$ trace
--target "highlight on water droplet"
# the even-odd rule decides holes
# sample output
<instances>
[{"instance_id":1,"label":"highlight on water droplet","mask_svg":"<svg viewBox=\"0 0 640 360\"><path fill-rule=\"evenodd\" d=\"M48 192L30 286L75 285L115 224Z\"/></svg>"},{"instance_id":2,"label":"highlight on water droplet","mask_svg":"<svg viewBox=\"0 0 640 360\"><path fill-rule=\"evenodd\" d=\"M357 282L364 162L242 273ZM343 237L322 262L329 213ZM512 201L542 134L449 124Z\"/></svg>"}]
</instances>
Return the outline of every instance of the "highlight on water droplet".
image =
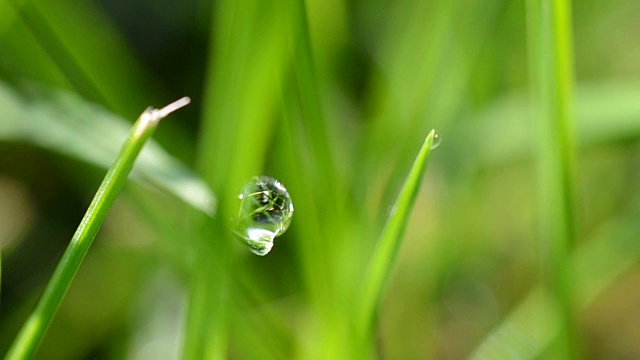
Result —
<instances>
[{"instance_id":1,"label":"highlight on water droplet","mask_svg":"<svg viewBox=\"0 0 640 360\"><path fill-rule=\"evenodd\" d=\"M277 179L266 176L256 176L246 183L238 196L239 204L238 211L234 220L233 231L246 242L252 252L261 256L268 254L273 246L274 239L286 231L291 223L294 210L291 198L285 187Z\"/></svg>"},{"instance_id":2,"label":"highlight on water droplet","mask_svg":"<svg viewBox=\"0 0 640 360\"><path fill-rule=\"evenodd\" d=\"M442 139L441 140L441 136L435 129L431 131L433 134L433 138L431 146L431 149L434 149L438 147L441 143Z\"/></svg>"}]
</instances>

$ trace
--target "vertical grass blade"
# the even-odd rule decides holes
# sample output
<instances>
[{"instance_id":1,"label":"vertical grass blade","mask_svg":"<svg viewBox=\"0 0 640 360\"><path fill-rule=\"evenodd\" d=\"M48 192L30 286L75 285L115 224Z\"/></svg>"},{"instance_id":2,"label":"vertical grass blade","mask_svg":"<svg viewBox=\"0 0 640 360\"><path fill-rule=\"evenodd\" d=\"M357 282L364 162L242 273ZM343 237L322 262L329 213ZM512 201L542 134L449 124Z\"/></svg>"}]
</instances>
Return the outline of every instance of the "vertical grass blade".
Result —
<instances>
[{"instance_id":1,"label":"vertical grass blade","mask_svg":"<svg viewBox=\"0 0 640 360\"><path fill-rule=\"evenodd\" d=\"M573 87L571 12L571 0L528 0L529 29L529 44L534 105L537 110L538 140L539 211L542 279L555 299L561 324L560 336L554 351L558 358L573 358L577 356L575 321L572 300L572 284L567 267L567 259L574 242L575 235L574 180L574 161Z\"/></svg>"},{"instance_id":2,"label":"vertical grass blade","mask_svg":"<svg viewBox=\"0 0 640 360\"><path fill-rule=\"evenodd\" d=\"M228 357L233 320L237 313L237 304L233 300L237 290L236 271L231 265L240 254L232 250L237 241L231 233L228 220L236 213L238 191L247 179L263 172L272 141L276 141L276 129L279 79L286 64L285 25L282 14L285 9L272 3L252 0L222 0L211 7L211 31L204 89L203 113L197 151L197 167L202 177L219 197L219 211L213 220L194 215L191 220L193 263L190 273L189 300L182 359L224 359Z\"/></svg>"},{"instance_id":3,"label":"vertical grass blade","mask_svg":"<svg viewBox=\"0 0 640 360\"><path fill-rule=\"evenodd\" d=\"M367 341L385 283L390 273L402 241L402 237L411 211L416 199L431 150L438 139L438 135L433 129L426 138L412 166L400 191L378 241L377 246L374 251L365 277L361 300L359 306L357 322L358 329Z\"/></svg>"},{"instance_id":4,"label":"vertical grass blade","mask_svg":"<svg viewBox=\"0 0 640 360\"><path fill-rule=\"evenodd\" d=\"M186 105L190 102L189 98L183 98L160 110L149 108L144 111L132 128L128 138L123 145L113 164L109 169L63 256L30 317L26 321L6 356L6 360L17 360L33 358L52 320L75 276L91 244L116 198L125 183L134 163L144 144L150 137L156 128L159 121L170 113Z\"/></svg>"},{"instance_id":5,"label":"vertical grass blade","mask_svg":"<svg viewBox=\"0 0 640 360\"><path fill-rule=\"evenodd\" d=\"M293 58L297 84L299 89L300 103L305 126L308 127L309 139L314 156L317 160L316 165L323 176L323 181L332 193L335 192L335 169L326 121L322 107L316 68L314 59L308 20L307 7L304 0L293 0L291 4L293 11L291 30L294 35L293 44Z\"/></svg>"}]
</instances>

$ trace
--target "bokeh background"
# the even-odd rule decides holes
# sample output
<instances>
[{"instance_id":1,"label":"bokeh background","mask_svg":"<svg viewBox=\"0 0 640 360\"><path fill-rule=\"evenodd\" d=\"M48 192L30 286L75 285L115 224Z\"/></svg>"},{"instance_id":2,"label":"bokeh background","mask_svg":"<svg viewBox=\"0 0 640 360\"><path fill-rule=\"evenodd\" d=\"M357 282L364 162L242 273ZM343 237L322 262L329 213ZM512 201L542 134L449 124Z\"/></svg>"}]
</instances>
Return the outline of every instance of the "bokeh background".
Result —
<instances>
[{"instance_id":1,"label":"bokeh background","mask_svg":"<svg viewBox=\"0 0 640 360\"><path fill-rule=\"evenodd\" d=\"M148 105L159 107L187 94L194 102L162 123L155 136L157 157L172 156L165 167L143 170L128 184L106 220L37 355L41 359L175 359L182 353L193 272L193 246L195 209L177 196L184 173L197 173L218 197L217 224L226 225L234 190L250 175L265 174L278 177L290 191L296 208L292 226L264 259L248 252L224 230L206 241L234 243L225 262L228 304L200 315L205 324L216 314L225 318L224 354L230 358L321 358L347 350L349 339L340 339L342 306L358 304L350 289L357 283L401 183L427 132L435 127L444 139L432 157L382 302L376 327L375 354L384 359L462 359L481 354L512 354L514 359L555 358L548 348L557 332L557 320L540 291L534 125L529 102L530 68L527 56L526 9L523 1L338 0L306 2L306 19L295 1L237 1L12 0L0 2L0 243L2 250L0 353L5 353L60 258L130 124ZM583 0L573 3L575 59L576 200L577 242L569 258L575 281L578 343L587 359L640 359L639 176L640 146L640 2L632 0ZM311 58L304 55L305 37L309 38Z\"/></svg>"}]
</instances>

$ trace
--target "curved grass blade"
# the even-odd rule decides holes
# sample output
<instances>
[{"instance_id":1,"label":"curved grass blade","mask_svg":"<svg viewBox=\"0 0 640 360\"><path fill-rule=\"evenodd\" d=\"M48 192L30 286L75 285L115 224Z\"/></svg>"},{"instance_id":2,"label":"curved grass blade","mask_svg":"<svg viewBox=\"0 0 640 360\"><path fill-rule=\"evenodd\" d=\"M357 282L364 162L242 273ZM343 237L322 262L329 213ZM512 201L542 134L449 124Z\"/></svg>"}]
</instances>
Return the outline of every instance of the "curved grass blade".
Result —
<instances>
[{"instance_id":1,"label":"curved grass blade","mask_svg":"<svg viewBox=\"0 0 640 360\"><path fill-rule=\"evenodd\" d=\"M0 81L0 106L3 110L3 117L0 123L0 141L25 141L36 146L72 157L107 169L118 152L118 146L126 137L130 127L129 123L97 106L93 105L70 93L35 87L29 87L32 96L24 96ZM206 184L176 159L167 153L154 141L150 140L140 154L136 168L132 172L132 180L173 195L187 204L211 216L215 209L215 197Z\"/></svg>"},{"instance_id":2,"label":"curved grass blade","mask_svg":"<svg viewBox=\"0 0 640 360\"><path fill-rule=\"evenodd\" d=\"M13 0L2 2L8 4L5 10L16 18L11 27L7 28L0 41L3 52L7 53L6 62L15 73L57 87L72 89L128 118L138 115L138 104L148 103L162 94L162 87L151 80L126 43L106 12L102 8L91 2L72 2L55 0L44 2ZM105 58L111 58L110 66L104 67ZM27 38L28 46L17 40ZM102 43L110 43L108 48L101 46ZM37 54L39 59L32 59Z\"/></svg>"},{"instance_id":3,"label":"curved grass blade","mask_svg":"<svg viewBox=\"0 0 640 360\"><path fill-rule=\"evenodd\" d=\"M33 358L43 337L78 270L93 240L101 226L107 214L124 184L143 146L155 130L159 121L170 113L190 103L190 98L183 98L160 110L149 108L143 112L131 130L128 138L121 148L120 152L109 169L63 256L52 276L34 310L23 326L6 357L7 360L17 360Z\"/></svg>"},{"instance_id":4,"label":"curved grass blade","mask_svg":"<svg viewBox=\"0 0 640 360\"><path fill-rule=\"evenodd\" d=\"M402 237L411 211L417 196L430 153L439 136L433 129L426 138L407 176L380 236L377 246L374 251L366 274L364 283L357 321L358 330L367 339L378 304L386 281L392 268L398 251L402 242Z\"/></svg>"}]
</instances>

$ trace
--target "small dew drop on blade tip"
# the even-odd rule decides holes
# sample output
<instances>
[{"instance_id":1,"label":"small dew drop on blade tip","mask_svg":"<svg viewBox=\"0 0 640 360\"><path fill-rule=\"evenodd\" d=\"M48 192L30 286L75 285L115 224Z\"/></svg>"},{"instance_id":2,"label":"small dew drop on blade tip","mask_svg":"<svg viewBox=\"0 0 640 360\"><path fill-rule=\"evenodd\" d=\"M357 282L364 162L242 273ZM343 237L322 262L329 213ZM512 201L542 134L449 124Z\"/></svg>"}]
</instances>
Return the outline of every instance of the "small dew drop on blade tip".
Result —
<instances>
[{"instance_id":1,"label":"small dew drop on blade tip","mask_svg":"<svg viewBox=\"0 0 640 360\"><path fill-rule=\"evenodd\" d=\"M442 139L440 134L434 129L435 130L432 130L433 135L433 139L431 145L431 149L434 149L438 147L441 143Z\"/></svg>"}]
</instances>

